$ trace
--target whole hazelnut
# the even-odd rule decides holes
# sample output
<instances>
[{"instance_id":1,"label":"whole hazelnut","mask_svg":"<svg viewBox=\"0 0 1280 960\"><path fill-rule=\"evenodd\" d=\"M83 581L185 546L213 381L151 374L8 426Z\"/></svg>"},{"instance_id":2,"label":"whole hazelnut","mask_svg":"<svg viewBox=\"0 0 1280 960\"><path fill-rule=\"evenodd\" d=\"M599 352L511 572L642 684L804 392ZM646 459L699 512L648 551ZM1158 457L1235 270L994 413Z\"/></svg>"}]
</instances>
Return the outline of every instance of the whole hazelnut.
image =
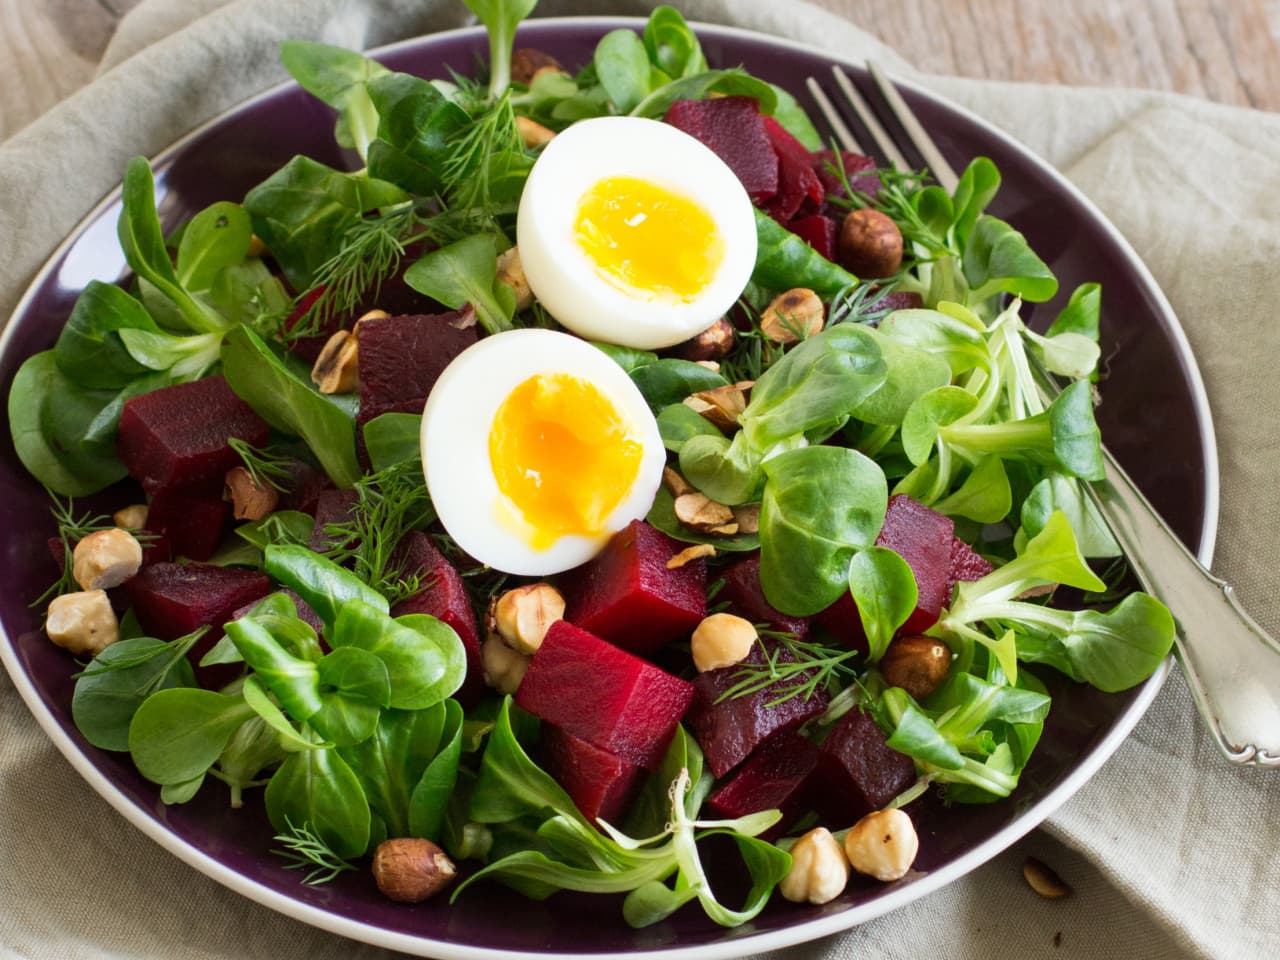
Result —
<instances>
[{"instance_id":1,"label":"whole hazelnut","mask_svg":"<svg viewBox=\"0 0 1280 960\"><path fill-rule=\"evenodd\" d=\"M920 700L932 694L947 678L952 658L950 649L946 644L936 639L921 635L905 635L892 640L878 664L880 671L888 685L902 688L916 700Z\"/></svg>"},{"instance_id":2,"label":"whole hazelnut","mask_svg":"<svg viewBox=\"0 0 1280 960\"><path fill-rule=\"evenodd\" d=\"M736 339L734 328L727 318L721 317L709 327L692 338L681 343L672 348L671 352L674 357L692 361L707 361L718 360L727 355L734 347Z\"/></svg>"},{"instance_id":3,"label":"whole hazelnut","mask_svg":"<svg viewBox=\"0 0 1280 960\"><path fill-rule=\"evenodd\" d=\"M901 266L904 244L900 229L892 219L880 211L866 208L852 211L846 215L841 227L838 245L839 259L843 266L861 279L887 278L895 274Z\"/></svg>"},{"instance_id":4,"label":"whole hazelnut","mask_svg":"<svg viewBox=\"0 0 1280 960\"><path fill-rule=\"evenodd\" d=\"M419 838L394 838L382 842L375 851L372 863L373 876L380 892L393 901L405 903L419 903L435 895L447 887L456 875L456 867L446 853L432 841Z\"/></svg>"}]
</instances>

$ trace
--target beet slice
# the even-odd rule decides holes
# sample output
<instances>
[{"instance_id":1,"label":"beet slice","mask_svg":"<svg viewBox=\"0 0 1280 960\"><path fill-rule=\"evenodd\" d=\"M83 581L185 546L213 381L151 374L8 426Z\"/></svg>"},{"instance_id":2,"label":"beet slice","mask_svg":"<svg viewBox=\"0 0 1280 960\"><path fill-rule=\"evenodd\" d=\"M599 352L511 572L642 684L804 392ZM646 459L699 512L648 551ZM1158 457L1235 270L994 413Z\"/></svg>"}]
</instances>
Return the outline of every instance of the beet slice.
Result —
<instances>
[{"instance_id":1,"label":"beet slice","mask_svg":"<svg viewBox=\"0 0 1280 960\"><path fill-rule=\"evenodd\" d=\"M278 510L293 510L311 514L315 514L320 493L331 485L329 479L322 470L300 460L291 460L285 466L289 477L281 482L285 489L279 496Z\"/></svg>"},{"instance_id":2,"label":"beet slice","mask_svg":"<svg viewBox=\"0 0 1280 960\"><path fill-rule=\"evenodd\" d=\"M317 497L312 531L308 546L313 551L323 553L333 549L339 545L324 532L328 525L345 523L352 518L352 508L358 497L355 491L349 490L327 489L320 492Z\"/></svg>"},{"instance_id":3,"label":"beet slice","mask_svg":"<svg viewBox=\"0 0 1280 960\"><path fill-rule=\"evenodd\" d=\"M618 825L634 798L641 776L641 768L553 725L543 723L538 754L543 767L566 791L580 812L592 823L602 819Z\"/></svg>"},{"instance_id":4,"label":"beet slice","mask_svg":"<svg viewBox=\"0 0 1280 960\"><path fill-rule=\"evenodd\" d=\"M816 212L824 202L826 194L822 183L814 170L811 152L771 117L764 117L765 132L779 160L779 173L777 194L762 203L762 207L777 221L785 225L804 207Z\"/></svg>"},{"instance_id":5,"label":"beet slice","mask_svg":"<svg viewBox=\"0 0 1280 960\"><path fill-rule=\"evenodd\" d=\"M924 303L922 295L914 291L894 291L879 297L876 301L876 308L891 311L906 309L920 309Z\"/></svg>"},{"instance_id":6,"label":"beet slice","mask_svg":"<svg viewBox=\"0 0 1280 960\"><path fill-rule=\"evenodd\" d=\"M473 706L485 692L480 642L475 614L460 575L427 534L420 531L410 531L397 545L397 560L406 575L418 575L423 586L418 592L396 604L391 613L396 617L408 614L425 614L435 617L454 629L463 643L467 664L467 672L463 685L453 696L464 706Z\"/></svg>"},{"instance_id":7,"label":"beet slice","mask_svg":"<svg viewBox=\"0 0 1280 960\"><path fill-rule=\"evenodd\" d=\"M819 748L811 742L793 731L785 731L771 737L749 756L732 778L719 786L708 798L708 804L721 818L734 819L767 809L777 809L783 814L779 822L762 836L767 840L777 836L808 806L806 782L818 763Z\"/></svg>"},{"instance_id":8,"label":"beet slice","mask_svg":"<svg viewBox=\"0 0 1280 960\"><path fill-rule=\"evenodd\" d=\"M809 630L808 619L788 616L773 608L765 598L760 580L760 554L755 552L725 569L722 574L724 585L716 597L716 601L729 601L730 611L756 624L764 623L774 630L792 633L799 639L805 639Z\"/></svg>"},{"instance_id":9,"label":"beet slice","mask_svg":"<svg viewBox=\"0 0 1280 960\"><path fill-rule=\"evenodd\" d=\"M825 258L834 262L836 254L837 228L834 219L820 214L815 214L793 220L787 227L803 239Z\"/></svg>"},{"instance_id":10,"label":"beet slice","mask_svg":"<svg viewBox=\"0 0 1280 960\"><path fill-rule=\"evenodd\" d=\"M824 691L818 690L806 699L803 695L796 695L777 703L771 703L806 681L803 677L777 682L753 693L717 702L721 696L739 681L740 665L703 672L694 681L695 694L688 716L688 724L704 753L708 764L716 777L722 777L741 762L769 737L781 731L793 729L826 709L830 700ZM742 663L762 663L765 655L757 645ZM788 662L794 660L784 649L777 653L779 661Z\"/></svg>"},{"instance_id":11,"label":"beet slice","mask_svg":"<svg viewBox=\"0 0 1280 960\"><path fill-rule=\"evenodd\" d=\"M836 826L848 826L868 813L881 809L915 782L916 774L913 760L887 746L885 735L872 717L855 708L842 717L822 745L814 778L813 798L818 811Z\"/></svg>"},{"instance_id":12,"label":"beet slice","mask_svg":"<svg viewBox=\"0 0 1280 960\"><path fill-rule=\"evenodd\" d=\"M978 580L992 572L993 568L992 564L973 550L970 545L957 537L953 537L951 544L948 580L948 595L957 582Z\"/></svg>"},{"instance_id":13,"label":"beet slice","mask_svg":"<svg viewBox=\"0 0 1280 960\"><path fill-rule=\"evenodd\" d=\"M875 198L882 185L880 178L875 174L876 162L874 158L848 151L840 151L845 177L854 190ZM812 168L819 179L828 198L843 198L847 196L843 183L835 170L835 152L827 149L813 152L811 156Z\"/></svg>"},{"instance_id":14,"label":"beet slice","mask_svg":"<svg viewBox=\"0 0 1280 960\"><path fill-rule=\"evenodd\" d=\"M147 531L157 534L169 544L172 554L198 561L207 560L217 549L231 513L231 505L216 494L192 495L182 491L165 490L155 494L149 504L146 526Z\"/></svg>"},{"instance_id":15,"label":"beet slice","mask_svg":"<svg viewBox=\"0 0 1280 960\"><path fill-rule=\"evenodd\" d=\"M701 557L674 570L667 568L667 561L684 546L639 519L614 535L602 551L591 561L565 574L561 586L566 602L566 620L624 649L647 657L671 640L690 633L706 615L706 565Z\"/></svg>"},{"instance_id":16,"label":"beet slice","mask_svg":"<svg viewBox=\"0 0 1280 960\"><path fill-rule=\"evenodd\" d=\"M238 398L220 375L141 394L126 401L121 412L116 455L148 493L180 487L189 491L220 492L226 471L241 461L228 442L233 436L258 447L267 443L270 428L248 405Z\"/></svg>"},{"instance_id":17,"label":"beet slice","mask_svg":"<svg viewBox=\"0 0 1280 960\"><path fill-rule=\"evenodd\" d=\"M423 403L440 375L452 360L479 339L473 311L393 316L361 321L358 331L360 396L361 408L387 407L406 401L419 401Z\"/></svg>"},{"instance_id":18,"label":"beet slice","mask_svg":"<svg viewBox=\"0 0 1280 960\"><path fill-rule=\"evenodd\" d=\"M943 606L949 601L952 584L950 577L954 521L903 494L889 498L884 524L876 541L877 545L890 548L903 557L915 576L918 594L916 609L907 619L899 633L922 633L936 622ZM832 605L815 616L816 620L847 646L867 650L867 645L856 604L847 591Z\"/></svg>"},{"instance_id":19,"label":"beet slice","mask_svg":"<svg viewBox=\"0 0 1280 960\"><path fill-rule=\"evenodd\" d=\"M778 191L779 173L779 160L770 143L763 118L754 99L743 96L731 96L698 101L686 100L673 102L665 118L667 122L702 142L720 157L739 179L753 201L759 201L773 196Z\"/></svg>"},{"instance_id":20,"label":"beet slice","mask_svg":"<svg viewBox=\"0 0 1280 960\"><path fill-rule=\"evenodd\" d=\"M220 626L232 618L234 612L271 592L271 580L259 571L200 563L181 564L156 563L144 568L124 585L140 624L149 636L170 641L191 632L202 625ZM219 636L219 630L209 631L191 653L192 661L198 660Z\"/></svg>"},{"instance_id":21,"label":"beet slice","mask_svg":"<svg viewBox=\"0 0 1280 960\"><path fill-rule=\"evenodd\" d=\"M564 620L553 623L538 651L534 655L514 699L518 705L535 716L645 769L656 770L694 694L692 685Z\"/></svg>"}]
</instances>

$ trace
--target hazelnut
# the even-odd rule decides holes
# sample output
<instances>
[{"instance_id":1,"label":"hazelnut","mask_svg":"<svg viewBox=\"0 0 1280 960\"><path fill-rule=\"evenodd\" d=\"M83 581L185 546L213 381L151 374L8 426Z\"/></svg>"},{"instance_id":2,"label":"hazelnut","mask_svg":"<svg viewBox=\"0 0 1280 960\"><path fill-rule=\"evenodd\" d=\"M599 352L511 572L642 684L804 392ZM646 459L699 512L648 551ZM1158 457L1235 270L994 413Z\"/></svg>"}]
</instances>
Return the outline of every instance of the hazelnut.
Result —
<instances>
[{"instance_id":1,"label":"hazelnut","mask_svg":"<svg viewBox=\"0 0 1280 960\"><path fill-rule=\"evenodd\" d=\"M393 901L405 903L419 903L444 890L452 881L456 874L456 867L446 853L432 841L420 838L394 838L382 842L375 851L372 863L373 876L380 892Z\"/></svg>"},{"instance_id":2,"label":"hazelnut","mask_svg":"<svg viewBox=\"0 0 1280 960\"><path fill-rule=\"evenodd\" d=\"M533 150L539 149L551 141L557 135L554 131L537 122L526 117L519 116L515 117L515 126L526 148Z\"/></svg>"},{"instance_id":3,"label":"hazelnut","mask_svg":"<svg viewBox=\"0 0 1280 960\"><path fill-rule=\"evenodd\" d=\"M737 525L733 521L733 512L729 507L711 499L699 492L690 492L676 498L674 504L674 512L679 521L694 530L710 533L737 533ZM728 526L734 529L727 530Z\"/></svg>"},{"instance_id":4,"label":"hazelnut","mask_svg":"<svg viewBox=\"0 0 1280 960\"><path fill-rule=\"evenodd\" d=\"M802 835L791 848L792 866L779 885L779 890L785 899L797 903L824 904L836 898L845 890L850 874L850 866L839 843L825 827L817 827Z\"/></svg>"},{"instance_id":5,"label":"hazelnut","mask_svg":"<svg viewBox=\"0 0 1280 960\"><path fill-rule=\"evenodd\" d=\"M53 643L78 656L94 656L119 639L118 621L105 591L100 589L89 590L55 597L48 607L45 626L46 633Z\"/></svg>"},{"instance_id":6,"label":"hazelnut","mask_svg":"<svg viewBox=\"0 0 1280 960\"><path fill-rule=\"evenodd\" d=\"M137 573L142 563L142 549L138 540L129 531L116 527L91 533L80 540L73 550L73 577L82 589L89 591L112 588L120 585Z\"/></svg>"},{"instance_id":7,"label":"hazelnut","mask_svg":"<svg viewBox=\"0 0 1280 960\"><path fill-rule=\"evenodd\" d=\"M519 653L531 655L539 649L551 624L563 618L565 610L565 600L556 588L546 582L521 586L505 592L494 601L492 611L493 629L506 644Z\"/></svg>"},{"instance_id":8,"label":"hazelnut","mask_svg":"<svg viewBox=\"0 0 1280 960\"><path fill-rule=\"evenodd\" d=\"M852 868L860 873L885 882L895 881L906 875L914 861L918 851L918 839L911 817L901 810L894 808L874 812L865 816L850 828L845 838L844 849Z\"/></svg>"},{"instance_id":9,"label":"hazelnut","mask_svg":"<svg viewBox=\"0 0 1280 960\"><path fill-rule=\"evenodd\" d=\"M145 527L148 514L148 508L146 504L133 504L115 511L112 516L113 523L119 528L131 530L140 530Z\"/></svg>"},{"instance_id":10,"label":"hazelnut","mask_svg":"<svg viewBox=\"0 0 1280 960\"><path fill-rule=\"evenodd\" d=\"M560 62L553 56L535 48L518 48L513 51L510 66L511 78L513 82L528 86L542 70L548 69L561 73L565 72Z\"/></svg>"},{"instance_id":11,"label":"hazelnut","mask_svg":"<svg viewBox=\"0 0 1280 960\"><path fill-rule=\"evenodd\" d=\"M1072 888L1051 868L1039 859L1029 856L1024 862L1022 871L1024 878L1030 887L1040 896L1047 899L1058 899L1072 894Z\"/></svg>"},{"instance_id":12,"label":"hazelnut","mask_svg":"<svg viewBox=\"0 0 1280 960\"><path fill-rule=\"evenodd\" d=\"M235 519L254 521L260 520L275 510L279 499L279 492L271 484L260 483L245 466L236 466L229 470L224 477L224 488L223 499L233 503L233 514Z\"/></svg>"},{"instance_id":13,"label":"hazelnut","mask_svg":"<svg viewBox=\"0 0 1280 960\"><path fill-rule=\"evenodd\" d=\"M663 468L663 483L671 494L673 498L677 498L685 494L698 492L678 471L668 466Z\"/></svg>"},{"instance_id":14,"label":"hazelnut","mask_svg":"<svg viewBox=\"0 0 1280 960\"><path fill-rule=\"evenodd\" d=\"M523 311L532 306L535 298L526 277L519 254L518 247L513 246L497 256L497 281L511 288L515 294L516 311Z\"/></svg>"},{"instance_id":15,"label":"hazelnut","mask_svg":"<svg viewBox=\"0 0 1280 960\"><path fill-rule=\"evenodd\" d=\"M764 336L772 342L780 344L792 344L821 332L825 323L825 308L822 301L814 291L806 288L794 288L775 297L761 315L760 328Z\"/></svg>"},{"instance_id":16,"label":"hazelnut","mask_svg":"<svg viewBox=\"0 0 1280 960\"><path fill-rule=\"evenodd\" d=\"M715 547L709 544L697 544L684 549L670 558L666 564L667 569L678 569L697 559L705 557L713 557L717 554Z\"/></svg>"},{"instance_id":17,"label":"hazelnut","mask_svg":"<svg viewBox=\"0 0 1280 960\"><path fill-rule=\"evenodd\" d=\"M310 377L322 394L338 394L354 392L359 387L357 338L349 331L344 329L336 332L328 339L316 360Z\"/></svg>"},{"instance_id":18,"label":"hazelnut","mask_svg":"<svg viewBox=\"0 0 1280 960\"><path fill-rule=\"evenodd\" d=\"M704 618L693 632L691 639L691 651L695 666L700 673L737 664L750 654L758 636L755 626L744 618L728 613L717 613Z\"/></svg>"},{"instance_id":19,"label":"hazelnut","mask_svg":"<svg viewBox=\"0 0 1280 960\"><path fill-rule=\"evenodd\" d=\"M904 243L900 229L892 219L878 210L865 208L852 211L846 215L841 227L838 243L839 258L842 265L859 278L867 279L892 277L900 269L903 255Z\"/></svg>"},{"instance_id":20,"label":"hazelnut","mask_svg":"<svg viewBox=\"0 0 1280 960\"><path fill-rule=\"evenodd\" d=\"M722 358L732 351L736 340L736 336L733 326L727 318L721 317L704 331L672 348L672 355L678 358L693 361L712 361Z\"/></svg>"},{"instance_id":21,"label":"hazelnut","mask_svg":"<svg viewBox=\"0 0 1280 960\"><path fill-rule=\"evenodd\" d=\"M740 382L698 392L685 399L684 403L722 430L730 432L738 429L738 418L745 411L748 401L748 394L755 381L740 381Z\"/></svg>"},{"instance_id":22,"label":"hazelnut","mask_svg":"<svg viewBox=\"0 0 1280 960\"><path fill-rule=\"evenodd\" d=\"M742 534L755 534L759 532L760 503L738 505L732 508L734 519L738 526L738 532Z\"/></svg>"},{"instance_id":23,"label":"hazelnut","mask_svg":"<svg viewBox=\"0 0 1280 960\"><path fill-rule=\"evenodd\" d=\"M514 694L519 687L527 670L531 657L514 650L496 633L490 633L481 644L481 656L484 679L487 685L501 694Z\"/></svg>"},{"instance_id":24,"label":"hazelnut","mask_svg":"<svg viewBox=\"0 0 1280 960\"><path fill-rule=\"evenodd\" d=\"M358 336L359 325L366 320L385 319L389 318L390 314L386 311L378 308L373 308L363 314L355 321L350 332L354 336Z\"/></svg>"},{"instance_id":25,"label":"hazelnut","mask_svg":"<svg viewBox=\"0 0 1280 960\"><path fill-rule=\"evenodd\" d=\"M923 699L935 691L947 678L952 658L951 650L946 644L936 639L921 635L903 635L891 641L879 663L880 672L890 686L900 687L917 700Z\"/></svg>"}]
</instances>

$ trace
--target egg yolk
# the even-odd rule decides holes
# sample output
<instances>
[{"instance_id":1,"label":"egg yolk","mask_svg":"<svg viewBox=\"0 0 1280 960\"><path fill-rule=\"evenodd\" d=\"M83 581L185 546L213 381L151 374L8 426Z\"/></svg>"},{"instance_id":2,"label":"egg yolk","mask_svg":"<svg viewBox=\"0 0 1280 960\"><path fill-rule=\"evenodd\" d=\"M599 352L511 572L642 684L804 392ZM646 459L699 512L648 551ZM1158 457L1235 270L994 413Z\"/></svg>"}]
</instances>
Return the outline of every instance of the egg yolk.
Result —
<instances>
[{"instance_id":1,"label":"egg yolk","mask_svg":"<svg viewBox=\"0 0 1280 960\"><path fill-rule=\"evenodd\" d=\"M546 549L563 535L598 536L605 531L608 517L621 503L638 477L643 450L610 400L590 382L566 373L533 375L511 391L498 408L489 436L489 455L497 486L518 515L525 538L534 549Z\"/></svg>"},{"instance_id":2,"label":"egg yolk","mask_svg":"<svg viewBox=\"0 0 1280 960\"><path fill-rule=\"evenodd\" d=\"M653 295L687 302L699 294L713 279L724 256L725 243L712 217L695 201L638 178L614 177L597 182L580 198L575 225L576 240L604 278L617 285Z\"/></svg>"}]
</instances>

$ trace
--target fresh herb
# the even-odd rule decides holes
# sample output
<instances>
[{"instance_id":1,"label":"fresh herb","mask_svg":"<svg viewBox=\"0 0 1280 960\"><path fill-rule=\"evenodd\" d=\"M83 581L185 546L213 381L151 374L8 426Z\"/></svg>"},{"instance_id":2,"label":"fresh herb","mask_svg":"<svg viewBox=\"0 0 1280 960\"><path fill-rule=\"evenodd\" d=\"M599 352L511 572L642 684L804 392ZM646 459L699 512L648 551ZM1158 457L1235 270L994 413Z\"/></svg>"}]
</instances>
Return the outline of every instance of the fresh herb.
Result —
<instances>
[{"instance_id":1,"label":"fresh herb","mask_svg":"<svg viewBox=\"0 0 1280 960\"><path fill-rule=\"evenodd\" d=\"M88 512L76 515L74 507L74 498L68 497L64 502L51 490L45 489L51 501L50 511L57 528L57 537L60 542L63 556L61 576L28 606L32 608L43 607L53 597L79 589L73 573L73 552L77 542L93 533L105 530L115 529L116 525L110 516ZM155 535L136 529L129 529L137 539L145 544L155 539Z\"/></svg>"},{"instance_id":2,"label":"fresh herb","mask_svg":"<svg viewBox=\"0 0 1280 960\"><path fill-rule=\"evenodd\" d=\"M243 464L255 484L260 487L270 486L280 492L286 492L288 488L285 484L293 477L288 466L294 462L293 458L276 454L269 450L256 447L240 438L230 437L227 444L239 455Z\"/></svg>"},{"instance_id":3,"label":"fresh herb","mask_svg":"<svg viewBox=\"0 0 1280 960\"><path fill-rule=\"evenodd\" d=\"M778 694L765 704L766 709L798 697L808 700L818 692L843 687L854 681L858 674L855 663L865 655L856 649L830 647L819 642L800 640L790 633L770 630L757 626L760 637L770 639L771 643L757 641L763 657L760 662L744 662L732 673L733 684L717 698L717 703L750 695L767 690Z\"/></svg>"},{"instance_id":4,"label":"fresh herb","mask_svg":"<svg viewBox=\"0 0 1280 960\"><path fill-rule=\"evenodd\" d=\"M286 819L286 829L272 838L282 845L284 849L272 849L272 853L289 861L286 869L307 871L302 880L305 885L316 886L330 882L343 872L357 869L349 860L340 856L327 844L304 824L296 825Z\"/></svg>"}]
</instances>

